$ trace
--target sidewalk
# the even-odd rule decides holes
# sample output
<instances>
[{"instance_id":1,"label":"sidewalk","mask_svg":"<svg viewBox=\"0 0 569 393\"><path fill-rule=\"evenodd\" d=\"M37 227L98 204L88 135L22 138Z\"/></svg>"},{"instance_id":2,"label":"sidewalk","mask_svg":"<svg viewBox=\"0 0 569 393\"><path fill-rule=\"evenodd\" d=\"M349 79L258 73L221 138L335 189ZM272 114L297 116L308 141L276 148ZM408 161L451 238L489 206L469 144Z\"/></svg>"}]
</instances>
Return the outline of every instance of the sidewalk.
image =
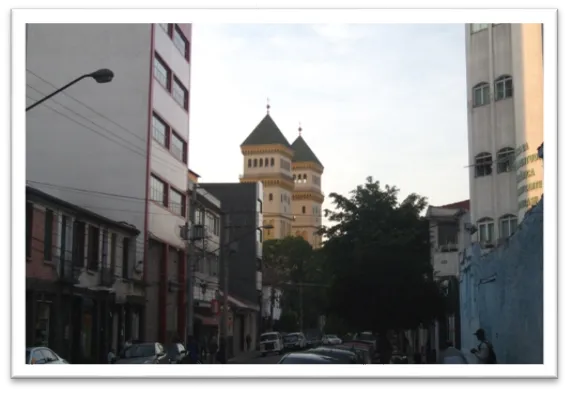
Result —
<instances>
[{"instance_id":1,"label":"sidewalk","mask_svg":"<svg viewBox=\"0 0 569 393\"><path fill-rule=\"evenodd\" d=\"M234 357L228 360L228 364L234 364L245 363L250 360L251 360L260 356L260 351L248 351L250 352L245 352L241 353Z\"/></svg>"}]
</instances>

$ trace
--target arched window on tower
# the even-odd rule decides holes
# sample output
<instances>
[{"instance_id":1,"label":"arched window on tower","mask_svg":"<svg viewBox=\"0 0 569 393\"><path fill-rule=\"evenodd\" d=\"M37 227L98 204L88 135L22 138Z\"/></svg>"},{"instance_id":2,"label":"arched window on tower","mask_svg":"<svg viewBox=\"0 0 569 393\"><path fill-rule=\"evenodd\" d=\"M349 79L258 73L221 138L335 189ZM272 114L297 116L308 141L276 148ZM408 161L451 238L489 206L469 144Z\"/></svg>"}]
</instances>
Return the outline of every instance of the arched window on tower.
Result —
<instances>
[{"instance_id":1,"label":"arched window on tower","mask_svg":"<svg viewBox=\"0 0 569 393\"><path fill-rule=\"evenodd\" d=\"M271 193L269 193L269 201L273 201L273 194Z\"/></svg>"},{"instance_id":2,"label":"arched window on tower","mask_svg":"<svg viewBox=\"0 0 569 393\"><path fill-rule=\"evenodd\" d=\"M486 247L485 248L493 246L493 243L495 239L494 222L492 218L486 217L479 220L477 224L478 228L478 239L482 247Z\"/></svg>"},{"instance_id":3,"label":"arched window on tower","mask_svg":"<svg viewBox=\"0 0 569 393\"><path fill-rule=\"evenodd\" d=\"M500 238L503 239L509 238L516 230L518 225L518 217L512 214L507 214L502 216L499 220L500 226Z\"/></svg>"},{"instance_id":4,"label":"arched window on tower","mask_svg":"<svg viewBox=\"0 0 569 393\"><path fill-rule=\"evenodd\" d=\"M479 177L488 176L492 174L492 154L485 152L478 154L475 158L475 177Z\"/></svg>"},{"instance_id":5,"label":"arched window on tower","mask_svg":"<svg viewBox=\"0 0 569 393\"><path fill-rule=\"evenodd\" d=\"M497 153L497 173L509 172L514 169L515 151L512 147L501 148Z\"/></svg>"},{"instance_id":6,"label":"arched window on tower","mask_svg":"<svg viewBox=\"0 0 569 393\"><path fill-rule=\"evenodd\" d=\"M248 166L249 168L252 167L252 160L250 159L248 159Z\"/></svg>"},{"instance_id":7,"label":"arched window on tower","mask_svg":"<svg viewBox=\"0 0 569 393\"><path fill-rule=\"evenodd\" d=\"M304 206L302 206L302 213L305 214L306 212L306 207Z\"/></svg>"},{"instance_id":8,"label":"arched window on tower","mask_svg":"<svg viewBox=\"0 0 569 393\"><path fill-rule=\"evenodd\" d=\"M490 84L486 82L481 82L474 86L473 91L473 106L475 107L490 104Z\"/></svg>"},{"instance_id":9,"label":"arched window on tower","mask_svg":"<svg viewBox=\"0 0 569 393\"><path fill-rule=\"evenodd\" d=\"M513 93L513 83L511 75L503 75L495 80L495 100L497 101L512 97Z\"/></svg>"},{"instance_id":10,"label":"arched window on tower","mask_svg":"<svg viewBox=\"0 0 569 393\"><path fill-rule=\"evenodd\" d=\"M270 166L273 167L274 167L275 162L274 158L271 158L270 161Z\"/></svg>"},{"instance_id":11,"label":"arched window on tower","mask_svg":"<svg viewBox=\"0 0 569 393\"><path fill-rule=\"evenodd\" d=\"M303 176L303 183L306 183L307 181L307 176L305 173Z\"/></svg>"},{"instance_id":12,"label":"arched window on tower","mask_svg":"<svg viewBox=\"0 0 569 393\"><path fill-rule=\"evenodd\" d=\"M257 167L258 165L258 160L256 159L254 159L254 165L252 166Z\"/></svg>"},{"instance_id":13,"label":"arched window on tower","mask_svg":"<svg viewBox=\"0 0 569 393\"><path fill-rule=\"evenodd\" d=\"M269 159L267 158L265 158L265 167L268 167L269 165Z\"/></svg>"},{"instance_id":14,"label":"arched window on tower","mask_svg":"<svg viewBox=\"0 0 569 393\"><path fill-rule=\"evenodd\" d=\"M259 160L259 167L263 167L263 158L262 158L260 159Z\"/></svg>"}]
</instances>

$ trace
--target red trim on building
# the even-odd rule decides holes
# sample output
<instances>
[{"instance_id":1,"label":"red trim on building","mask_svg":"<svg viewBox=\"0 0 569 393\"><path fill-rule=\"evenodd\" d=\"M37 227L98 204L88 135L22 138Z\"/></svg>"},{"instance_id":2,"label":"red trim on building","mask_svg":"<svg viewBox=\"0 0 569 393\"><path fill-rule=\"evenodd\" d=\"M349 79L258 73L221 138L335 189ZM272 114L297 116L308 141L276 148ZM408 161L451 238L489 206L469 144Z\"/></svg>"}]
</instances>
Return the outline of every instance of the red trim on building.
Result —
<instances>
[{"instance_id":1,"label":"red trim on building","mask_svg":"<svg viewBox=\"0 0 569 393\"><path fill-rule=\"evenodd\" d=\"M463 201L457 202L441 206L439 206L437 207L444 208L456 208L468 210L470 209L470 202L469 200L465 200Z\"/></svg>"},{"instance_id":2,"label":"red trim on building","mask_svg":"<svg viewBox=\"0 0 569 393\"><path fill-rule=\"evenodd\" d=\"M163 254L160 263L159 293L159 335L158 340L163 343L166 343L167 321L167 307L168 285L168 256L169 248L167 244L163 244Z\"/></svg>"},{"instance_id":3,"label":"red trim on building","mask_svg":"<svg viewBox=\"0 0 569 393\"><path fill-rule=\"evenodd\" d=\"M183 250L179 252L180 258L178 265L178 277L180 286L178 290L178 324L177 328L179 337L181 338L185 338L186 312L186 302L187 298L186 293L186 254Z\"/></svg>"}]
</instances>

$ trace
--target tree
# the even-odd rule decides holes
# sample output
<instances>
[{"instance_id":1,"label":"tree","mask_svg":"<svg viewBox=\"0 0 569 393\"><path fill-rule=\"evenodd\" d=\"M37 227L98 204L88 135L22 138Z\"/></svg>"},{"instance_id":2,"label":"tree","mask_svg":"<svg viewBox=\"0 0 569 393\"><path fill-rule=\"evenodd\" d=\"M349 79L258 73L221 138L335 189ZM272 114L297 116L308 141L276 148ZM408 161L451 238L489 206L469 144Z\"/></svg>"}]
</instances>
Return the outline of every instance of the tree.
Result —
<instances>
[{"instance_id":1,"label":"tree","mask_svg":"<svg viewBox=\"0 0 569 393\"><path fill-rule=\"evenodd\" d=\"M382 189L379 183L369 176L366 183L357 187L348 197L335 193L330 194L336 210L325 210L325 214L334 225L322 231L327 239L323 248L326 259L326 267L330 272L329 310L348 323L352 329L382 331L416 328L421 322L428 322L444 313L444 303L433 277L430 255L429 223L420 215L427 205L427 199L416 194L411 194L398 203L398 188L387 185Z\"/></svg>"}]
</instances>

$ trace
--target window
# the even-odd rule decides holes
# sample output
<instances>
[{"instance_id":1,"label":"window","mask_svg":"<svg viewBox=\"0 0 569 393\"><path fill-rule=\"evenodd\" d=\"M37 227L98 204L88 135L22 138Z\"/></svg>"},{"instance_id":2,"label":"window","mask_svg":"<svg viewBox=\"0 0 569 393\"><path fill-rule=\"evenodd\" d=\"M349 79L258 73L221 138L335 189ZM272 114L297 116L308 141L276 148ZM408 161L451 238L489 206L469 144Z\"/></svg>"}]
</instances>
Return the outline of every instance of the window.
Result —
<instances>
[{"instance_id":1,"label":"window","mask_svg":"<svg viewBox=\"0 0 569 393\"><path fill-rule=\"evenodd\" d=\"M269 165L269 159L267 158L265 158L265 167L268 167Z\"/></svg>"},{"instance_id":2,"label":"window","mask_svg":"<svg viewBox=\"0 0 569 393\"><path fill-rule=\"evenodd\" d=\"M183 217L185 216L185 199L183 194L173 189L171 189L170 196L170 200L169 207L172 212Z\"/></svg>"},{"instance_id":3,"label":"window","mask_svg":"<svg viewBox=\"0 0 569 393\"><path fill-rule=\"evenodd\" d=\"M313 175L312 178L313 184L314 184L319 187L320 187L321 183L321 179L320 176L317 176Z\"/></svg>"},{"instance_id":4,"label":"window","mask_svg":"<svg viewBox=\"0 0 569 393\"><path fill-rule=\"evenodd\" d=\"M263 159L261 159L263 158L259 159L259 167L263 167Z\"/></svg>"},{"instance_id":5,"label":"window","mask_svg":"<svg viewBox=\"0 0 569 393\"><path fill-rule=\"evenodd\" d=\"M73 249L73 257L74 265L80 267L84 267L85 253L85 235L86 233L85 222L75 221L73 225L73 236L74 240Z\"/></svg>"},{"instance_id":6,"label":"window","mask_svg":"<svg viewBox=\"0 0 569 393\"><path fill-rule=\"evenodd\" d=\"M170 90L170 82L171 72L166 65L157 54L155 54L154 63L154 76L160 83L165 89Z\"/></svg>"},{"instance_id":7,"label":"window","mask_svg":"<svg viewBox=\"0 0 569 393\"><path fill-rule=\"evenodd\" d=\"M102 267L105 268L109 267L108 260L108 251L109 237L108 230L104 228L102 236Z\"/></svg>"},{"instance_id":8,"label":"window","mask_svg":"<svg viewBox=\"0 0 569 393\"><path fill-rule=\"evenodd\" d=\"M274 158L271 158L270 161L270 166L273 167L274 167L275 162Z\"/></svg>"},{"instance_id":9,"label":"window","mask_svg":"<svg viewBox=\"0 0 569 393\"><path fill-rule=\"evenodd\" d=\"M43 257L44 261L50 261L53 253L53 210L47 209L45 211L44 235L43 246Z\"/></svg>"},{"instance_id":10,"label":"window","mask_svg":"<svg viewBox=\"0 0 569 393\"><path fill-rule=\"evenodd\" d=\"M494 240L494 223L492 219L488 218L485 218L478 221L478 239L480 243L492 243Z\"/></svg>"},{"instance_id":11,"label":"window","mask_svg":"<svg viewBox=\"0 0 569 393\"><path fill-rule=\"evenodd\" d=\"M214 233L216 236L220 236L220 219L218 216L214 216Z\"/></svg>"},{"instance_id":12,"label":"window","mask_svg":"<svg viewBox=\"0 0 569 393\"><path fill-rule=\"evenodd\" d=\"M204 225L204 217L205 213L204 210L199 209L195 211L195 220L194 220L196 225Z\"/></svg>"},{"instance_id":13,"label":"window","mask_svg":"<svg viewBox=\"0 0 569 393\"><path fill-rule=\"evenodd\" d=\"M73 233L72 220L70 216L61 215L60 238L60 260L64 267L64 269L68 266L67 262L71 261L73 257L72 255L73 249Z\"/></svg>"},{"instance_id":14,"label":"window","mask_svg":"<svg viewBox=\"0 0 569 393\"><path fill-rule=\"evenodd\" d=\"M185 163L187 162L187 153L186 142L174 132L172 132L171 143L170 149L173 155L181 161Z\"/></svg>"},{"instance_id":15,"label":"window","mask_svg":"<svg viewBox=\"0 0 569 393\"><path fill-rule=\"evenodd\" d=\"M130 260L130 247L131 239L127 237L124 237L122 243L122 277L126 279L129 278L129 273L128 275L129 270Z\"/></svg>"},{"instance_id":16,"label":"window","mask_svg":"<svg viewBox=\"0 0 569 393\"><path fill-rule=\"evenodd\" d=\"M514 168L515 150L512 148L503 148L498 151L497 156L497 173L509 172L513 170Z\"/></svg>"},{"instance_id":17,"label":"window","mask_svg":"<svg viewBox=\"0 0 569 393\"><path fill-rule=\"evenodd\" d=\"M459 228L458 224L454 222L438 222L437 225L437 230L438 234L437 238L439 247L443 247L442 251L457 251L456 246L458 242L458 238Z\"/></svg>"},{"instance_id":18,"label":"window","mask_svg":"<svg viewBox=\"0 0 569 393\"><path fill-rule=\"evenodd\" d=\"M488 23L473 23L475 24L471 24L471 32L472 34L484 30L488 28L490 24Z\"/></svg>"},{"instance_id":19,"label":"window","mask_svg":"<svg viewBox=\"0 0 569 393\"><path fill-rule=\"evenodd\" d=\"M173 33L173 42L176 47L184 57L187 60L189 60L189 44L188 40L184 37L178 26L175 26Z\"/></svg>"},{"instance_id":20,"label":"window","mask_svg":"<svg viewBox=\"0 0 569 393\"><path fill-rule=\"evenodd\" d=\"M26 257L31 257L32 244L33 224L33 216L34 210L32 202L27 202L26 205Z\"/></svg>"},{"instance_id":21,"label":"window","mask_svg":"<svg viewBox=\"0 0 569 393\"><path fill-rule=\"evenodd\" d=\"M165 183L153 175L151 177L151 192L150 199L155 202L167 207L167 188Z\"/></svg>"},{"instance_id":22,"label":"window","mask_svg":"<svg viewBox=\"0 0 569 393\"><path fill-rule=\"evenodd\" d=\"M111 236L111 240L110 261L110 265L111 275L114 279L116 267L117 245L117 240L118 236L116 233L112 233Z\"/></svg>"},{"instance_id":23,"label":"window","mask_svg":"<svg viewBox=\"0 0 569 393\"><path fill-rule=\"evenodd\" d=\"M512 97L513 93L513 86L512 77L508 75L504 75L495 80L495 101L501 100Z\"/></svg>"},{"instance_id":24,"label":"window","mask_svg":"<svg viewBox=\"0 0 569 393\"><path fill-rule=\"evenodd\" d=\"M306 183L307 181L307 176L305 173L303 176L303 183Z\"/></svg>"},{"instance_id":25,"label":"window","mask_svg":"<svg viewBox=\"0 0 569 393\"><path fill-rule=\"evenodd\" d=\"M500 237L503 238L507 238L511 236L516 230L518 225L517 218L515 215L506 215L500 218Z\"/></svg>"},{"instance_id":26,"label":"window","mask_svg":"<svg viewBox=\"0 0 569 393\"><path fill-rule=\"evenodd\" d=\"M254 159L253 166L256 167L258 166L258 162L257 159Z\"/></svg>"},{"instance_id":27,"label":"window","mask_svg":"<svg viewBox=\"0 0 569 393\"><path fill-rule=\"evenodd\" d=\"M172 95L175 101L185 109L187 110L188 108L188 92L186 89L179 80L175 77L174 78L174 82L172 91Z\"/></svg>"},{"instance_id":28,"label":"window","mask_svg":"<svg viewBox=\"0 0 569 393\"><path fill-rule=\"evenodd\" d=\"M475 177L479 177L488 176L492 174L492 155L489 153L479 153L475 158Z\"/></svg>"},{"instance_id":29,"label":"window","mask_svg":"<svg viewBox=\"0 0 569 393\"><path fill-rule=\"evenodd\" d=\"M153 134L153 138L159 143L164 146L167 146L168 142L168 126L154 113L152 118Z\"/></svg>"},{"instance_id":30,"label":"window","mask_svg":"<svg viewBox=\"0 0 569 393\"><path fill-rule=\"evenodd\" d=\"M306 212L306 207L304 206L302 206L302 213L305 214Z\"/></svg>"},{"instance_id":31,"label":"window","mask_svg":"<svg viewBox=\"0 0 569 393\"><path fill-rule=\"evenodd\" d=\"M161 23L159 24L162 29L169 35L170 33L170 24L166 23Z\"/></svg>"},{"instance_id":32,"label":"window","mask_svg":"<svg viewBox=\"0 0 569 393\"><path fill-rule=\"evenodd\" d=\"M473 105L474 107L486 105L490 103L490 86L487 82L483 82L476 85L473 89Z\"/></svg>"},{"instance_id":33,"label":"window","mask_svg":"<svg viewBox=\"0 0 569 393\"><path fill-rule=\"evenodd\" d=\"M252 160L250 159L248 159L248 166L249 168L252 167Z\"/></svg>"},{"instance_id":34,"label":"window","mask_svg":"<svg viewBox=\"0 0 569 393\"><path fill-rule=\"evenodd\" d=\"M89 226L88 233L88 263L87 267L91 270L98 270L99 260L99 242L100 232L99 228L93 226Z\"/></svg>"},{"instance_id":35,"label":"window","mask_svg":"<svg viewBox=\"0 0 569 393\"><path fill-rule=\"evenodd\" d=\"M271 192L269 195L269 201L273 201L273 195Z\"/></svg>"}]
</instances>

